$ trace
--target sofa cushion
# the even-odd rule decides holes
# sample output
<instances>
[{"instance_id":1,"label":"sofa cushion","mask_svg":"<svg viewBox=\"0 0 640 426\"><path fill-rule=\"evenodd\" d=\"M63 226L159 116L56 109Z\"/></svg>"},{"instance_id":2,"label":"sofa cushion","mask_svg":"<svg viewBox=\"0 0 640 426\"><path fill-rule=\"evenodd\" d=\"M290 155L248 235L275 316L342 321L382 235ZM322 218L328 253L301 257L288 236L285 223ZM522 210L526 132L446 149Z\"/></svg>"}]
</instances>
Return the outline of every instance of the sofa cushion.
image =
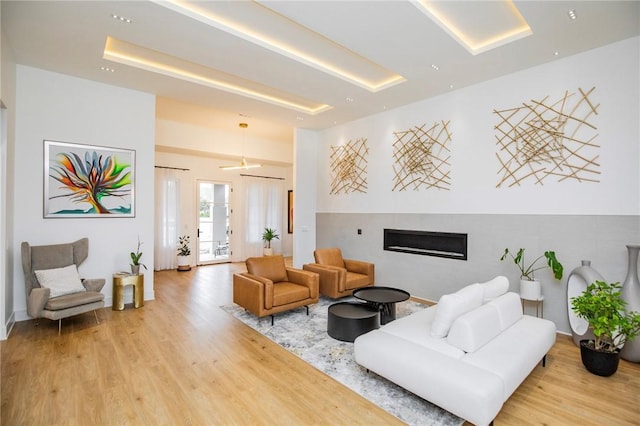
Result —
<instances>
[{"instance_id":1,"label":"sofa cushion","mask_svg":"<svg viewBox=\"0 0 640 426\"><path fill-rule=\"evenodd\" d=\"M104 296L102 293L91 291L83 291L49 299L45 306L45 310L56 311L77 307L79 306L99 302L104 300Z\"/></svg>"},{"instance_id":2,"label":"sofa cushion","mask_svg":"<svg viewBox=\"0 0 640 426\"><path fill-rule=\"evenodd\" d=\"M501 332L500 323L496 307L492 305L485 304L457 318L453 323L447 337L447 343L467 353L474 352L496 337Z\"/></svg>"},{"instance_id":3,"label":"sofa cushion","mask_svg":"<svg viewBox=\"0 0 640 426\"><path fill-rule=\"evenodd\" d=\"M492 301L473 310L457 318L453 323L447 337L447 343L468 353L475 352L493 339L520 319L522 318L522 310L519 296L515 293L507 293Z\"/></svg>"},{"instance_id":4,"label":"sofa cushion","mask_svg":"<svg viewBox=\"0 0 640 426\"><path fill-rule=\"evenodd\" d=\"M481 306L483 298L483 289L481 285L476 283L465 287L455 293L448 294L441 297L437 305L436 315L432 324L430 334L435 337L446 337L452 324L459 316L476 308Z\"/></svg>"},{"instance_id":5,"label":"sofa cushion","mask_svg":"<svg viewBox=\"0 0 640 426\"><path fill-rule=\"evenodd\" d=\"M270 280L275 283L282 281L288 281L288 278L284 258L280 255L273 255L275 256L254 257L246 259L246 265L248 273L269 279Z\"/></svg>"},{"instance_id":6,"label":"sofa cushion","mask_svg":"<svg viewBox=\"0 0 640 426\"><path fill-rule=\"evenodd\" d=\"M504 331L517 321L523 317L523 311L521 301L519 295L513 292L509 292L488 303L496 308L500 324L501 331Z\"/></svg>"},{"instance_id":7,"label":"sofa cushion","mask_svg":"<svg viewBox=\"0 0 640 426\"><path fill-rule=\"evenodd\" d=\"M432 325L436 312L436 305L422 310L407 316L399 318L381 327L380 330L393 335L438 352L453 358L458 359L465 355L463 351L447 343L447 338L430 336L430 333L425 333L425 329L428 330Z\"/></svg>"},{"instance_id":8,"label":"sofa cushion","mask_svg":"<svg viewBox=\"0 0 640 426\"><path fill-rule=\"evenodd\" d=\"M506 293L509 289L509 281L506 277L502 276L498 276L490 280L480 284L483 288L483 303L490 301Z\"/></svg>"},{"instance_id":9,"label":"sofa cushion","mask_svg":"<svg viewBox=\"0 0 640 426\"><path fill-rule=\"evenodd\" d=\"M76 265L73 264L62 268L45 269L41 270L35 270L34 273L41 287L50 289L50 298L58 297L68 294L86 291L79 277Z\"/></svg>"}]
</instances>

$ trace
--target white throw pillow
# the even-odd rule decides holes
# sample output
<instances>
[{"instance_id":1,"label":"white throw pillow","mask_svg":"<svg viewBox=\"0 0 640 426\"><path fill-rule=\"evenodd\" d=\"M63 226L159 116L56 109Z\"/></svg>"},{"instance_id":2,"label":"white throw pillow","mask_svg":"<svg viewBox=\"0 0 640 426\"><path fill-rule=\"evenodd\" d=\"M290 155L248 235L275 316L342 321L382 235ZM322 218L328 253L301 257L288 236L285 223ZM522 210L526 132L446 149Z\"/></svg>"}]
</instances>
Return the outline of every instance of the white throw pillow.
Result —
<instances>
[{"instance_id":1,"label":"white throw pillow","mask_svg":"<svg viewBox=\"0 0 640 426\"><path fill-rule=\"evenodd\" d=\"M482 305L483 297L483 289L481 285L476 283L465 287L457 292L445 295L441 297L437 305L435 318L432 324L430 334L434 337L446 337L453 322L460 316Z\"/></svg>"},{"instance_id":2,"label":"white throw pillow","mask_svg":"<svg viewBox=\"0 0 640 426\"><path fill-rule=\"evenodd\" d=\"M501 276L497 276L491 280L484 283L480 283L484 290L483 303L490 301L506 293L509 289L509 281L507 277Z\"/></svg>"},{"instance_id":3,"label":"white throw pillow","mask_svg":"<svg viewBox=\"0 0 640 426\"><path fill-rule=\"evenodd\" d=\"M50 289L50 298L52 298L85 290L79 277L76 265L74 264L61 268L34 271L37 279L41 287L48 288Z\"/></svg>"}]
</instances>

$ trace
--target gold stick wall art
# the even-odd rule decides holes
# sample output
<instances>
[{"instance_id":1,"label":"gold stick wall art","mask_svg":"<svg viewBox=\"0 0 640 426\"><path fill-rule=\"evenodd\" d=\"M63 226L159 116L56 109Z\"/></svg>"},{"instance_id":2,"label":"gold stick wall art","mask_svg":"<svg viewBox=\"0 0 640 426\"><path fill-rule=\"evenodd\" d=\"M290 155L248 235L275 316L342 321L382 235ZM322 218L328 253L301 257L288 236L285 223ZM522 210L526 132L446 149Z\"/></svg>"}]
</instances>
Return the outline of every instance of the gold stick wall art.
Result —
<instances>
[{"instance_id":1,"label":"gold stick wall art","mask_svg":"<svg viewBox=\"0 0 640 426\"><path fill-rule=\"evenodd\" d=\"M367 160L368 150L366 138L360 138L355 140L350 140L345 145L331 146L331 153L330 157L331 161L330 167L332 171L331 189L330 194L335 194L355 192L367 193Z\"/></svg>"},{"instance_id":2,"label":"gold stick wall art","mask_svg":"<svg viewBox=\"0 0 640 426\"><path fill-rule=\"evenodd\" d=\"M594 143L598 135L593 119L600 105L593 102L594 87L587 91L580 88L574 94L567 91L556 101L550 100L548 96L540 100L534 100L519 107L494 111L498 118L498 123L495 127L498 152L496 154L500 164L498 187L519 185L526 180L542 185L545 178L556 177L558 182L570 179L582 182L599 182L600 166L599 161L599 146Z\"/></svg>"},{"instance_id":3,"label":"gold stick wall art","mask_svg":"<svg viewBox=\"0 0 640 426\"><path fill-rule=\"evenodd\" d=\"M423 188L434 188L442 190L449 190L451 185L450 170L450 150L447 146L451 143L452 135L449 130L449 121L436 122L428 129L426 124L403 131L394 132L395 140L393 144L394 174L394 180L393 191L402 191L409 188L416 190Z\"/></svg>"}]
</instances>

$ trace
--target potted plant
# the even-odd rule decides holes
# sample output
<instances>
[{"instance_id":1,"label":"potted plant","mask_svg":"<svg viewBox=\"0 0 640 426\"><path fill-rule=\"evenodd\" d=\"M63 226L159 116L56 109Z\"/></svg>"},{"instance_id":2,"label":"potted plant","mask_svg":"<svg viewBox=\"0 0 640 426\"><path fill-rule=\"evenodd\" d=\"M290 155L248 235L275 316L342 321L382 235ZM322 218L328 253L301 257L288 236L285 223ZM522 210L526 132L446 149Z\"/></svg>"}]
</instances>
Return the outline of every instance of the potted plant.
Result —
<instances>
[{"instance_id":1,"label":"potted plant","mask_svg":"<svg viewBox=\"0 0 640 426\"><path fill-rule=\"evenodd\" d=\"M630 341L640 333L640 312L625 312L626 303L621 296L621 287L618 282L609 284L603 281L595 281L586 288L581 295L571 298L571 306L576 315L586 320L593 332L595 339L580 340L580 346L582 362L588 371L594 374L607 377L615 373L618 367L620 351L625 342Z\"/></svg>"},{"instance_id":2,"label":"potted plant","mask_svg":"<svg viewBox=\"0 0 640 426\"><path fill-rule=\"evenodd\" d=\"M189 262L189 256L191 255L191 251L189 245L190 241L190 237L187 235L179 236L177 252L178 266L178 271L187 271L191 270Z\"/></svg>"},{"instance_id":3,"label":"potted plant","mask_svg":"<svg viewBox=\"0 0 640 426\"><path fill-rule=\"evenodd\" d=\"M146 271L147 267L141 261L142 254L144 254L140 251L141 243L138 237L138 242L136 251L135 252L131 252L130 255L132 263L131 264L131 268L132 274L139 274L140 266L143 266Z\"/></svg>"},{"instance_id":4,"label":"potted plant","mask_svg":"<svg viewBox=\"0 0 640 426\"><path fill-rule=\"evenodd\" d=\"M540 300L542 295L540 282L534 279L534 272L548 267L552 270L556 280L560 280L563 275L563 265L557 259L554 251L545 251L544 254L536 258L531 262L527 264L525 260L525 248L520 248L515 256L506 248L500 260L503 261L509 256L517 266L521 273L520 282L520 294L523 299L530 300ZM546 263L542 265L539 262L546 257Z\"/></svg>"},{"instance_id":5,"label":"potted plant","mask_svg":"<svg viewBox=\"0 0 640 426\"><path fill-rule=\"evenodd\" d=\"M262 235L262 239L265 243L263 252L265 256L269 256L273 255L273 251L270 245L273 239L279 239L279 235L277 234L275 229L265 227L264 231Z\"/></svg>"}]
</instances>

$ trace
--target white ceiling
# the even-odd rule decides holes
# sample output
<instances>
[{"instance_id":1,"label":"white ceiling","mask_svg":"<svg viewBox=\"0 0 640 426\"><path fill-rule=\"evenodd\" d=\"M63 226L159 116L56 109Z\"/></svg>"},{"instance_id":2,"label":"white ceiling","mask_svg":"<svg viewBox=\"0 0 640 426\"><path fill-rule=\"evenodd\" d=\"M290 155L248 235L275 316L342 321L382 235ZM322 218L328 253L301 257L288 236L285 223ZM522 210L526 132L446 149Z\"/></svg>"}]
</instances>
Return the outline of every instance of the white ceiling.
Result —
<instances>
[{"instance_id":1,"label":"white ceiling","mask_svg":"<svg viewBox=\"0 0 640 426\"><path fill-rule=\"evenodd\" d=\"M411 1L328 1L192 2L188 7L197 7L206 12L225 13L245 24L247 32L255 30L274 34L294 46L298 43L302 48L375 76L399 75L405 80L374 91L314 64L297 59L277 48L266 46L246 35L193 15L178 6L152 1L1 1L3 37L8 39L17 63L151 93L162 97L206 107L231 129L236 129L239 121L256 121L283 129L289 136L291 127L324 128L413 102L640 34L640 3L633 1L516 1L515 5L533 33L502 46L474 55ZM331 109L313 114L223 90L193 79L177 78L167 71L162 74L104 58L103 54L108 37L163 58L172 58L175 63L258 89L277 97L282 96L312 105L327 105ZM478 16L483 28L492 27L495 22L476 12L479 2L457 2L446 5L464 16ZM133 21L126 23L113 18L112 13L129 18ZM577 12L577 20L568 19L568 10ZM115 72L101 71L101 67L112 68ZM278 19L267 20L269 13Z\"/></svg>"}]
</instances>

